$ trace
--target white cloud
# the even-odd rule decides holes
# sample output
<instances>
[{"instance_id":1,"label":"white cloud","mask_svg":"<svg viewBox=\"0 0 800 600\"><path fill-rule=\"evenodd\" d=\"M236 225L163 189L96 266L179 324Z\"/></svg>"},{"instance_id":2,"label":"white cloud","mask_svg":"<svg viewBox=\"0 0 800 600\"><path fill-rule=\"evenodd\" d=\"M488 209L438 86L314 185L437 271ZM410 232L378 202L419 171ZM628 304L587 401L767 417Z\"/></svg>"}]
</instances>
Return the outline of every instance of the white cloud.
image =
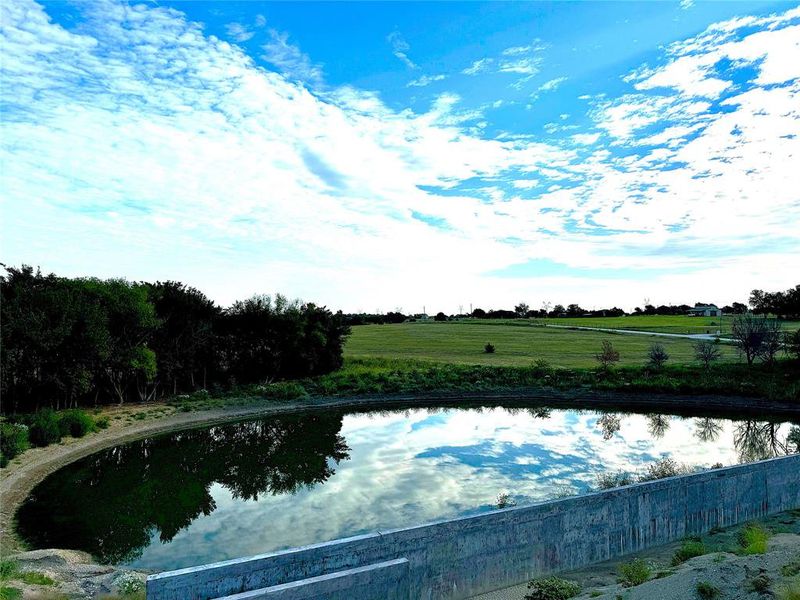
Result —
<instances>
[{"instance_id":1,"label":"white cloud","mask_svg":"<svg viewBox=\"0 0 800 600\"><path fill-rule=\"evenodd\" d=\"M247 27L247 26L237 22L233 22L226 25L226 30L229 36L238 42L242 42L250 40L256 33Z\"/></svg>"},{"instance_id":2,"label":"white cloud","mask_svg":"<svg viewBox=\"0 0 800 600\"><path fill-rule=\"evenodd\" d=\"M478 73L486 71L491 65L495 60L492 58L483 58L473 62L471 66L462 70L462 74L469 75L477 75Z\"/></svg>"},{"instance_id":3,"label":"white cloud","mask_svg":"<svg viewBox=\"0 0 800 600\"><path fill-rule=\"evenodd\" d=\"M81 29L67 30L51 21L44 8L27 0L0 4L4 50L0 155L6 219L2 220L6 262L33 262L62 273L189 281L224 302L259 291L278 290L354 310L431 300L452 311L460 301L493 304L531 295L531 279L495 278L490 286L484 273L536 258L584 268L674 269L648 280L648 294L681 303L687 292L740 300L754 281L765 288L788 286L786 271L774 264L800 259L798 181L800 83L792 65L778 60L793 53L791 22L785 14L747 24L755 32L724 23L668 49L665 65L637 71L631 91L616 98L593 97L592 123L581 131L569 130L562 144L544 143L532 135L483 136L485 116L450 93L440 94L426 112L388 106L378 94L349 87L323 89L321 68L274 29L265 53L281 73L264 70L237 46L210 36L176 10L148 5L129 6L107 1L80 5L89 15ZM719 95L699 98L686 82L732 81L715 67L718 55L750 65L753 80L705 90ZM583 301L586 280L567 276L536 278L536 293L563 301ZM598 304L643 294L634 274L622 280L598 280L591 297ZM425 214L447 227L437 227L413 217ZM669 66L689 55L697 58L680 69ZM531 58L521 52L506 55L506 60Z\"/></svg>"},{"instance_id":4,"label":"white cloud","mask_svg":"<svg viewBox=\"0 0 800 600\"><path fill-rule=\"evenodd\" d=\"M424 75L414 80L410 81L407 85L407 87L424 87L429 85L434 82L444 80L447 76L443 74L438 74L436 75Z\"/></svg>"},{"instance_id":5,"label":"white cloud","mask_svg":"<svg viewBox=\"0 0 800 600\"><path fill-rule=\"evenodd\" d=\"M407 53L410 49L410 46L400 32L394 31L387 36L387 41L391 44L394 56L403 62L409 69L418 69L418 66L409 57Z\"/></svg>"},{"instance_id":6,"label":"white cloud","mask_svg":"<svg viewBox=\"0 0 800 600\"><path fill-rule=\"evenodd\" d=\"M563 82L567 81L568 77L557 77L546 82L539 87L537 91L543 92L547 92L556 90Z\"/></svg>"},{"instance_id":7,"label":"white cloud","mask_svg":"<svg viewBox=\"0 0 800 600\"><path fill-rule=\"evenodd\" d=\"M279 69L289 77L312 83L319 82L322 78L322 70L320 65L312 63L309 57L296 46L289 43L289 33L281 32L271 28L268 32L270 40L262 46L263 53L262 58Z\"/></svg>"}]
</instances>

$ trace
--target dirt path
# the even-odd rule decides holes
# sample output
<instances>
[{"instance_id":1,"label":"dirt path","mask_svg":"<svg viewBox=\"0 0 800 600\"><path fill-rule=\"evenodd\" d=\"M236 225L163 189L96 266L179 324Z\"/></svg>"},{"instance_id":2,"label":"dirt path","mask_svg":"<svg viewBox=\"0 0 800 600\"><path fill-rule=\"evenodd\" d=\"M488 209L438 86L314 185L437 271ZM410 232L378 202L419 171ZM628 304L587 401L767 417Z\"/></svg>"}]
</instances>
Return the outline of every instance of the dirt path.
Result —
<instances>
[{"instance_id":1,"label":"dirt path","mask_svg":"<svg viewBox=\"0 0 800 600\"><path fill-rule=\"evenodd\" d=\"M109 417L111 424L109 428L79 439L67 438L60 444L28 450L0 472L0 552L3 556L25 549L14 530L14 516L18 508L35 486L48 475L73 462L106 448L160 434L261 416L337 408L342 409L397 408L468 403L499 404L532 403L567 408L661 411L670 413L703 416L733 414L764 419L765 415L800 421L800 405L770 402L753 398L713 396L679 396L659 394L631 394L585 390L558 390L536 389L501 392L450 393L315 399L302 401L227 407L193 412L177 412L174 407L162 404L134 405L106 409L103 414Z\"/></svg>"}]
</instances>

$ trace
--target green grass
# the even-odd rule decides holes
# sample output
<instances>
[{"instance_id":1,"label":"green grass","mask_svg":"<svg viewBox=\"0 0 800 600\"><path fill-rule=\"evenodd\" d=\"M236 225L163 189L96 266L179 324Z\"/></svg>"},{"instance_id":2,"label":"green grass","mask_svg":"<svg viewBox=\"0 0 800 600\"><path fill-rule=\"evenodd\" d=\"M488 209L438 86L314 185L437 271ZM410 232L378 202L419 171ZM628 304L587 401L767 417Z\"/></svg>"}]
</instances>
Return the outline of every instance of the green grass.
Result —
<instances>
[{"instance_id":1,"label":"green grass","mask_svg":"<svg viewBox=\"0 0 800 600\"><path fill-rule=\"evenodd\" d=\"M767 542L769 534L762 526L756 523L745 525L738 533L737 538L740 547L737 552L743 555L764 554L767 549Z\"/></svg>"},{"instance_id":2,"label":"green grass","mask_svg":"<svg viewBox=\"0 0 800 600\"><path fill-rule=\"evenodd\" d=\"M420 322L380 325L354 326L345 346L345 357L350 358L388 358L420 360L443 363L502 366L526 366L542 358L555 366L569 368L584 368L597 366L595 355L600 349L602 341L608 339L620 354L620 365L645 365L650 345L656 341L663 344L670 358L666 365L694 363L692 340L531 326L527 320L511 321L505 327L496 322L471 320L460 322ZM729 345L721 345L724 361L738 361L736 350ZM485 353L484 348L487 343L495 345L495 353Z\"/></svg>"}]
</instances>

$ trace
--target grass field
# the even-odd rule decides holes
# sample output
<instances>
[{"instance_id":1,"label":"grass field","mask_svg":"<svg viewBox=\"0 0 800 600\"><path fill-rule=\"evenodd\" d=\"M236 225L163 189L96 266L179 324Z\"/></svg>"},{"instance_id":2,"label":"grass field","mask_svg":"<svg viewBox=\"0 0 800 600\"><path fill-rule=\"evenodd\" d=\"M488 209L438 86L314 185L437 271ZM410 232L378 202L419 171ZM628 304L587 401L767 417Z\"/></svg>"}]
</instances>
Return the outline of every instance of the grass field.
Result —
<instances>
[{"instance_id":1,"label":"grass field","mask_svg":"<svg viewBox=\"0 0 800 600\"><path fill-rule=\"evenodd\" d=\"M681 334L698 334L705 333L716 334L719 330L724 336L729 334L733 316L727 315L721 318L656 315L648 316L600 317L555 318L547 319L491 319L481 320L480 323L486 324L519 327L538 327L546 325L593 327L607 329L616 329ZM792 331L800 329L800 321L782 321L784 331ZM462 324L475 324L475 319L465 319L452 322Z\"/></svg>"},{"instance_id":2,"label":"grass field","mask_svg":"<svg viewBox=\"0 0 800 600\"><path fill-rule=\"evenodd\" d=\"M456 322L417 322L392 325L366 325L354 327L345 347L345 357L350 358L387 358L420 360L429 362L505 366L527 366L542 358L557 367L577 368L598 366L594 356L599 351L602 341L608 339L620 353L620 365L644 365L647 361L647 351L653 342L662 343L671 357L668 364L686 364L695 362L691 340L637 335L608 333L533 326L527 321L508 321L519 325L500 326L501 321L489 322L473 320ZM727 361L738 361L736 350L729 346L722 345L723 359ZM497 347L494 354L484 353L484 346L488 342ZM559 324L568 319L558 319Z\"/></svg>"}]
</instances>

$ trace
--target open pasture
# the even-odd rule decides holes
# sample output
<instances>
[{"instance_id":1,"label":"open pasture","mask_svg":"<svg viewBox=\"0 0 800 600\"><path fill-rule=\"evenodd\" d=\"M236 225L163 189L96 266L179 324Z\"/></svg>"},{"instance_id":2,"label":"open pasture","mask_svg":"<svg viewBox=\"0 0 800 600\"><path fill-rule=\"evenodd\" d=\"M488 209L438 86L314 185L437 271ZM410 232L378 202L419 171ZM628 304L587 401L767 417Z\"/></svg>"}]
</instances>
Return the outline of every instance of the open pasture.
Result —
<instances>
[{"instance_id":1,"label":"open pasture","mask_svg":"<svg viewBox=\"0 0 800 600\"><path fill-rule=\"evenodd\" d=\"M670 356L669 364L685 364L694 362L692 340L686 339L533 326L527 321L508 321L508 326L501 325L499 321L489 322L475 320L455 322L416 322L397 324L355 326L344 348L347 358L382 358L413 359L433 362L509 366L525 366L542 359L554 366L577 368L598 366L594 356L599 351L603 340L609 340L619 352L621 365L641 365L647 363L647 352L653 341L663 344ZM725 361L738 361L736 349L724 344L720 346ZM492 354L484 353L484 345L492 343L497 350Z\"/></svg>"}]
</instances>

